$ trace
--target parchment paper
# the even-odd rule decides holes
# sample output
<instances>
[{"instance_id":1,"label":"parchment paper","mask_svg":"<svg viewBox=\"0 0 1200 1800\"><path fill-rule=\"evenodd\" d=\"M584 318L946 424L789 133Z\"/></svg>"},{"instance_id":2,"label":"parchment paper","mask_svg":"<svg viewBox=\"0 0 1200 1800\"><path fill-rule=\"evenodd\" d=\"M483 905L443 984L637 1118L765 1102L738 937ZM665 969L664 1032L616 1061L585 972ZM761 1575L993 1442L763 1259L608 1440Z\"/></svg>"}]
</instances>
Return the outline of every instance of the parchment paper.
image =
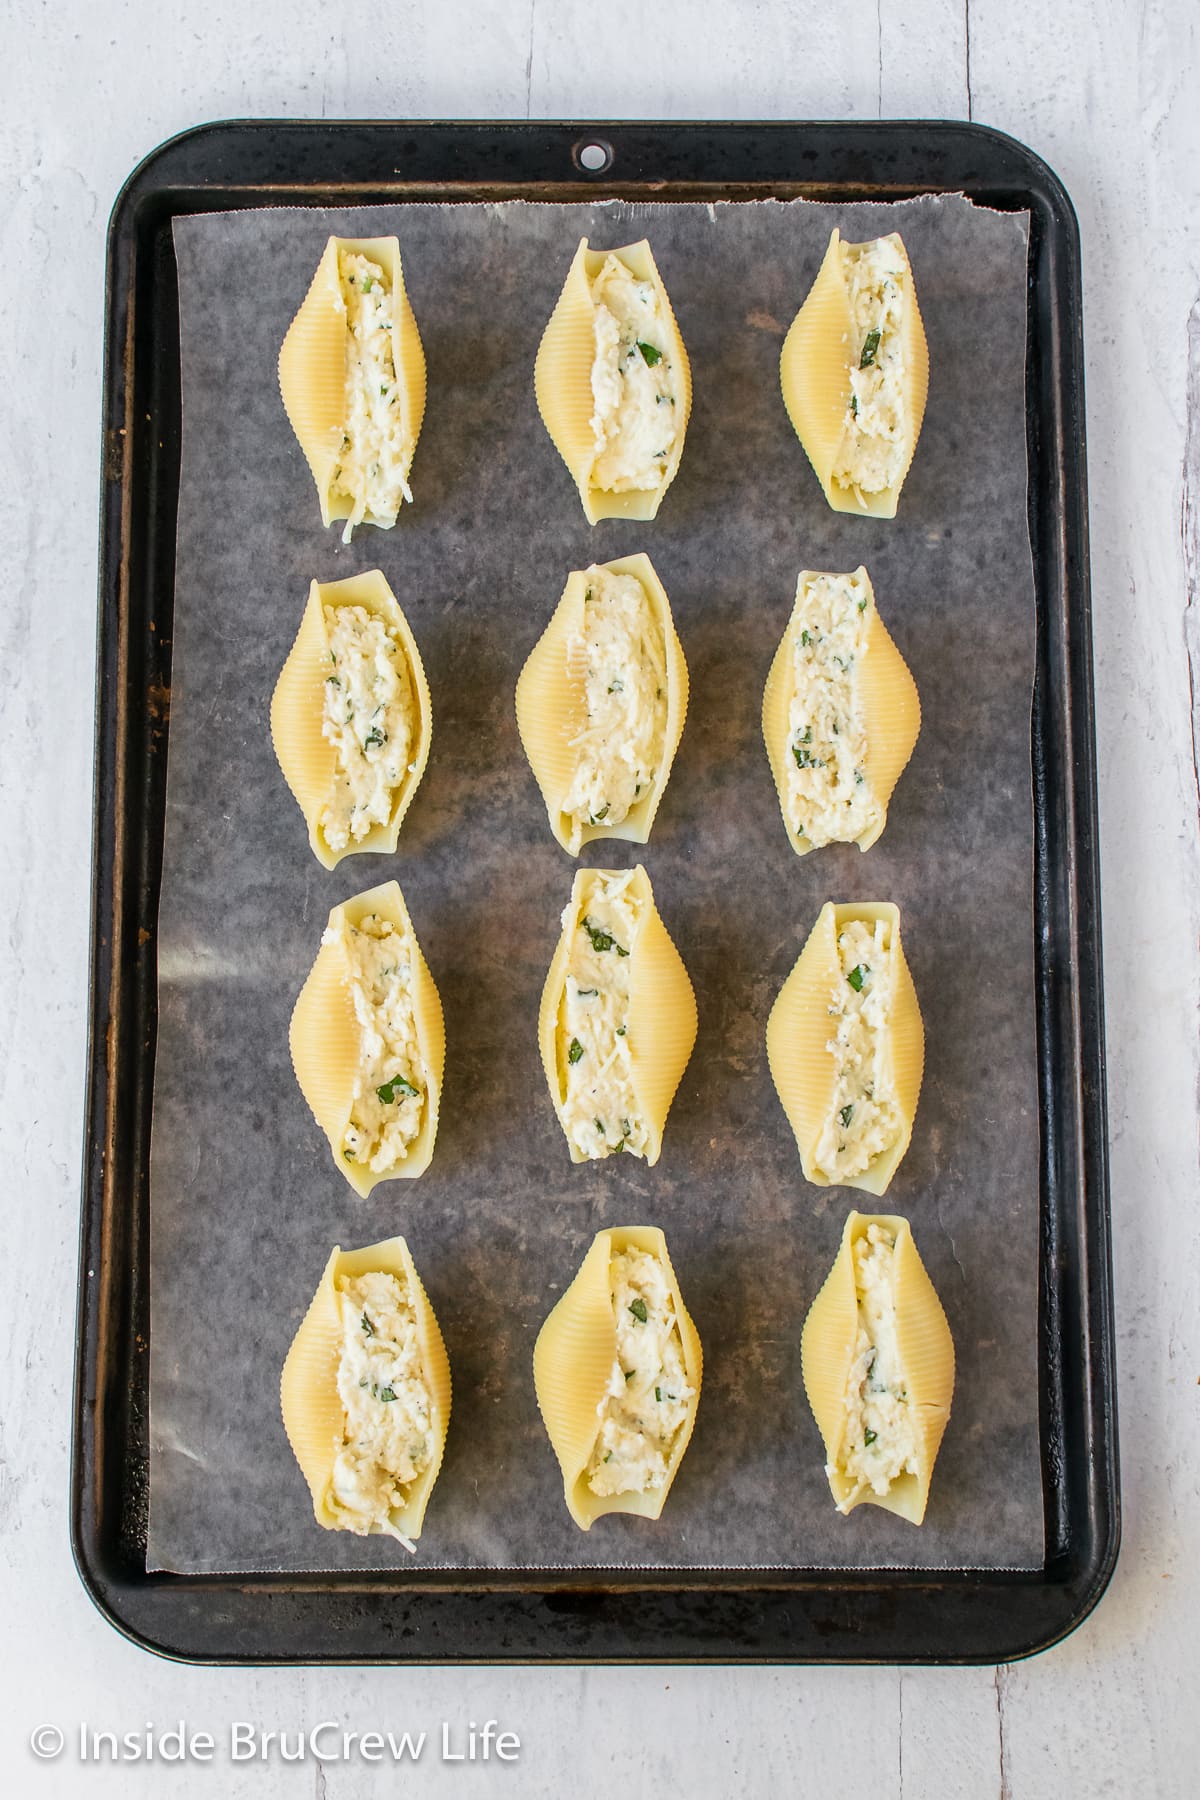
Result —
<instances>
[{"instance_id":1,"label":"parchment paper","mask_svg":"<svg viewBox=\"0 0 1200 1800\"><path fill-rule=\"evenodd\" d=\"M278 1371L330 1251L405 1232L442 1324L454 1372L454 1418L415 1566L1039 1566L1043 1552L1036 1353L1038 1159L1029 729L1035 613L1025 507L1025 221L950 198L897 205L461 205L232 213L177 221L184 418L165 849L158 941L160 1008L153 1119L150 1567L188 1571L413 1566L393 1542L320 1531L279 1421ZM538 1000L576 865L555 846L514 726L513 684L572 567L647 549L670 595L691 672L690 719L649 847L591 845L590 864L644 863L698 992L701 1031L654 1170L629 1156L573 1168L546 1092L534 1038ZM763 1032L769 1008L825 899L895 899L927 1029L927 1068L913 1142L882 1206L909 1215L957 1343L958 1387L923 1529L871 1507L836 1515L800 1376L799 1330L860 1194L808 1186L767 1069ZM535 1403L530 1361L536 1332L600 1226L661 1224L707 1354L696 1431L660 1523L609 1517L584 1535L572 1525ZM268 697L298 625L309 582L381 566L415 629L434 697L433 755L393 858L358 856L329 875L317 865L269 744ZM287 1051L288 1017L334 903L396 875L445 1002L448 1050L438 1149L424 1178L382 1184L362 1203L340 1177L296 1086ZM680 474L655 523L589 526L534 407L532 359L579 237L602 247L650 236L692 359L696 398ZM762 686L803 566L847 571L862 561L922 693L924 728L876 848L831 847L799 860L788 847L759 731ZM282 411L275 374L279 343L332 233L398 233L429 364L429 407L412 474L416 503L393 531L323 532L311 478ZM927 326L933 375L923 437L894 523L834 515L826 506L780 402L778 350L836 223L851 240L903 229Z\"/></svg>"}]
</instances>

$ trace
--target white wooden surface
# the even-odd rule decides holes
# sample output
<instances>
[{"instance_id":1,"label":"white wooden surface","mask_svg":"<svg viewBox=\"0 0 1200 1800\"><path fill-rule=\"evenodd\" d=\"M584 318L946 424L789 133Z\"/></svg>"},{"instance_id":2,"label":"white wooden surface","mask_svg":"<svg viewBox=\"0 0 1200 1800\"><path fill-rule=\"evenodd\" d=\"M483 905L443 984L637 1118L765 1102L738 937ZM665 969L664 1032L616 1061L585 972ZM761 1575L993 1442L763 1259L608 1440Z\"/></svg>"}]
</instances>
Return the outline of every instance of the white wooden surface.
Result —
<instances>
[{"instance_id":1,"label":"white wooden surface","mask_svg":"<svg viewBox=\"0 0 1200 1800\"><path fill-rule=\"evenodd\" d=\"M0 1748L6 1794L353 1796L432 1792L584 1797L640 1787L626 1745L663 1785L703 1797L847 1792L884 1796L1184 1796L1196 1793L1200 1322L1197 1211L1198 787L1188 657L1200 654L1200 108L1200 14L1193 1L885 0L848 9L810 0L668 0L650 9L572 0L430 0L338 9L321 0L67 0L9 0L4 9L0 151L3 294L0 558L0 814L8 827L0 868L0 1198L9 1232L0 1414L0 1635L5 1671ZM84 1040L102 288L105 220L124 175L159 140L198 121L243 115L467 117L973 117L1025 139L1055 166L1075 200L1083 236L1125 1538L1116 1579L1095 1617L1056 1651L1006 1670L229 1671L172 1667L127 1646L94 1613L72 1571L67 1540L67 1468ZM325 1718L382 1730L496 1718L523 1739L519 1764L464 1769L427 1752L410 1775L345 1763L81 1767L73 1750L39 1765L27 1740L41 1722L127 1731L181 1720L224 1738L232 1719L290 1731Z\"/></svg>"}]
</instances>

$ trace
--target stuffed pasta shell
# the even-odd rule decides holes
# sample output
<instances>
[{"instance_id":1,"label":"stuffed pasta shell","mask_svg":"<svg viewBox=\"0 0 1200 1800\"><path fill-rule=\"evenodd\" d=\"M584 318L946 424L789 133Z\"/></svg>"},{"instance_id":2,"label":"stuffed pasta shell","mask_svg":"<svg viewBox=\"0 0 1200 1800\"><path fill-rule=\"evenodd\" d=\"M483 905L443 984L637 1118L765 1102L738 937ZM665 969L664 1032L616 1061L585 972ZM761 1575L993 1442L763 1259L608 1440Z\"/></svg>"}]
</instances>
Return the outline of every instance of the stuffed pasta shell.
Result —
<instances>
[{"instance_id":1,"label":"stuffed pasta shell","mask_svg":"<svg viewBox=\"0 0 1200 1800\"><path fill-rule=\"evenodd\" d=\"M332 1250L317 1291L285 1359L279 1396L286 1434L311 1493L316 1520L324 1529L390 1535L413 1551L442 1461L451 1408L451 1375L441 1331L403 1236L353 1251Z\"/></svg>"},{"instance_id":2,"label":"stuffed pasta shell","mask_svg":"<svg viewBox=\"0 0 1200 1800\"><path fill-rule=\"evenodd\" d=\"M588 523L612 516L652 520L678 470L691 406L691 368L666 291L646 240L608 252L591 250L583 238L540 344L535 366L535 393L544 425L576 484Z\"/></svg>"},{"instance_id":3,"label":"stuffed pasta shell","mask_svg":"<svg viewBox=\"0 0 1200 1800\"><path fill-rule=\"evenodd\" d=\"M420 336L405 285L397 238L358 239L330 237L306 297L286 335L279 355L279 385L285 409L314 477L324 525L344 519L344 542L360 523L392 528L403 504L413 501L409 477L426 404L426 367Z\"/></svg>"},{"instance_id":4,"label":"stuffed pasta shell","mask_svg":"<svg viewBox=\"0 0 1200 1800\"><path fill-rule=\"evenodd\" d=\"M539 1018L539 1047L554 1106L575 1164L624 1151L657 1163L667 1114L694 1045L697 1028L696 1003L686 969L658 914L647 872L639 865L630 871L580 870L562 918L562 933L544 988Z\"/></svg>"},{"instance_id":5,"label":"stuffed pasta shell","mask_svg":"<svg viewBox=\"0 0 1200 1800\"><path fill-rule=\"evenodd\" d=\"M929 371L928 347L907 252L898 232L859 244L845 243L836 227L814 284L787 333L781 356L781 386L788 414L832 509L891 519L915 451L925 411Z\"/></svg>"},{"instance_id":6,"label":"stuffed pasta shell","mask_svg":"<svg viewBox=\"0 0 1200 1800\"><path fill-rule=\"evenodd\" d=\"M404 614L380 571L374 570L333 583L313 582L298 634L277 682L271 705L271 738L283 773L305 819L314 856L329 870L355 851L394 852L403 820L427 765L432 731L431 699L417 645Z\"/></svg>"},{"instance_id":7,"label":"stuffed pasta shell","mask_svg":"<svg viewBox=\"0 0 1200 1800\"><path fill-rule=\"evenodd\" d=\"M827 902L775 1002L767 1025L767 1050L772 1077L797 1142L805 1178L819 1186L845 1185L882 1196L909 1146L921 1085L924 1061L924 1031L916 995L901 943L899 910L894 904L861 902L837 905Z\"/></svg>"},{"instance_id":8,"label":"stuffed pasta shell","mask_svg":"<svg viewBox=\"0 0 1200 1800\"><path fill-rule=\"evenodd\" d=\"M692 1433L702 1376L702 1352L698 1333L685 1307L661 1230L649 1227L616 1227L598 1232L576 1276L542 1326L534 1349L534 1379L539 1408L562 1472L567 1509L583 1531L604 1514L622 1512L658 1519Z\"/></svg>"},{"instance_id":9,"label":"stuffed pasta shell","mask_svg":"<svg viewBox=\"0 0 1200 1800\"><path fill-rule=\"evenodd\" d=\"M861 566L850 575L801 571L792 614L771 667L763 699L762 730L789 840L798 855L831 842L855 843L865 851L880 837L886 823L888 802L914 747L920 728L920 704L915 682L880 617L867 571Z\"/></svg>"},{"instance_id":10,"label":"stuffed pasta shell","mask_svg":"<svg viewBox=\"0 0 1200 1800\"><path fill-rule=\"evenodd\" d=\"M665 592L648 557L640 554L571 573L557 609L525 665L516 689L517 722L525 751L542 793L555 839L573 856L592 839L607 837L646 843L663 794L683 728L688 698L688 671Z\"/></svg>"},{"instance_id":11,"label":"stuffed pasta shell","mask_svg":"<svg viewBox=\"0 0 1200 1800\"><path fill-rule=\"evenodd\" d=\"M825 1445L827 1477L839 1511L846 1514L861 1504L874 1504L918 1524L924 1519L933 1467L950 1414L955 1375L954 1347L945 1313L915 1245L908 1220L900 1216L862 1215L852 1210L847 1219L838 1256L807 1317L801 1339L802 1372L808 1399Z\"/></svg>"},{"instance_id":12,"label":"stuffed pasta shell","mask_svg":"<svg viewBox=\"0 0 1200 1800\"><path fill-rule=\"evenodd\" d=\"M430 1164L437 1132L445 1046L441 999L418 943L399 885L393 881L365 892L332 909L315 964L297 1000L289 1029L291 1056L302 1093L330 1145L335 1165L363 1198L382 1179L419 1177Z\"/></svg>"}]
</instances>

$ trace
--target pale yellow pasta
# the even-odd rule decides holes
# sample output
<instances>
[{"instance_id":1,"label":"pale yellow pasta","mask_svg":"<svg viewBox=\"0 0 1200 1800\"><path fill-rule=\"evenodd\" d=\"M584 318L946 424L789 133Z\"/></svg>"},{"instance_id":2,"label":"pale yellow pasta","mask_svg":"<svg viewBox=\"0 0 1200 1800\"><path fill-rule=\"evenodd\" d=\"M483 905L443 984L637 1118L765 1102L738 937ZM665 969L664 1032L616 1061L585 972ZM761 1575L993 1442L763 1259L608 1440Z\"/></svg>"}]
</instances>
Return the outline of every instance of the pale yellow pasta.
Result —
<instances>
[{"instance_id":1,"label":"pale yellow pasta","mask_svg":"<svg viewBox=\"0 0 1200 1800\"><path fill-rule=\"evenodd\" d=\"M524 666L516 690L516 716L522 743L543 797L554 837L570 855L598 837L646 843L663 795L684 724L688 699L688 671L667 596L647 555L637 554L570 574L559 605ZM605 587L643 594L643 618L631 633L621 620L605 634L591 630L591 621L606 602ZM614 601L627 598L617 590Z\"/></svg>"},{"instance_id":2,"label":"pale yellow pasta","mask_svg":"<svg viewBox=\"0 0 1200 1800\"><path fill-rule=\"evenodd\" d=\"M289 1038L292 1061L301 1091L329 1143L336 1167L363 1198L381 1179L416 1178L430 1165L437 1133L445 1051L442 1003L413 929L399 885L394 880L360 894L332 909L316 961L293 1009Z\"/></svg>"},{"instance_id":3,"label":"pale yellow pasta","mask_svg":"<svg viewBox=\"0 0 1200 1800\"><path fill-rule=\"evenodd\" d=\"M867 570L861 566L848 576L801 570L792 614L769 671L763 701L762 730L789 840L799 855L830 842L854 842L864 851L877 841L886 824L888 804L920 731L920 701L912 675L879 615Z\"/></svg>"},{"instance_id":4,"label":"pale yellow pasta","mask_svg":"<svg viewBox=\"0 0 1200 1800\"><path fill-rule=\"evenodd\" d=\"M658 1519L693 1431L703 1371L701 1341L682 1298L661 1229L629 1226L604 1229L597 1234L577 1274L543 1324L534 1349L534 1380L539 1407L562 1473L565 1499L572 1518L584 1531L606 1513L626 1513ZM617 1308L628 1297L621 1289L622 1267L632 1268L634 1302L618 1323ZM607 1478L613 1455L603 1444L612 1443L630 1471L622 1481ZM662 1295L657 1318L653 1298L638 1303L639 1288ZM636 1265L649 1266L654 1287L643 1282ZM661 1428L655 1415L666 1407L670 1425ZM643 1359L638 1348L643 1333L649 1342Z\"/></svg>"},{"instance_id":5,"label":"pale yellow pasta","mask_svg":"<svg viewBox=\"0 0 1200 1800\"><path fill-rule=\"evenodd\" d=\"M279 1394L285 1432L310 1491L315 1518L324 1529L390 1534L411 1549L421 1530L429 1498L441 1465L451 1410L451 1374L442 1334L404 1237L395 1237L357 1251L333 1249L312 1302L296 1334L283 1367ZM415 1322L414 1384L421 1399L414 1472L408 1481L381 1480L380 1487L391 1492L373 1516L348 1503L342 1469L353 1449L349 1413L339 1390L344 1354L346 1312L359 1320L365 1341L376 1334L366 1306L346 1306L345 1289L378 1276L392 1277ZM406 1396L385 1389L383 1396L402 1406Z\"/></svg>"},{"instance_id":6,"label":"pale yellow pasta","mask_svg":"<svg viewBox=\"0 0 1200 1800\"><path fill-rule=\"evenodd\" d=\"M898 232L859 244L846 244L835 227L817 278L785 337L779 372L787 413L833 510L885 518L895 517L899 494L913 457L924 417L929 377L928 347L907 254Z\"/></svg>"},{"instance_id":7,"label":"pale yellow pasta","mask_svg":"<svg viewBox=\"0 0 1200 1800\"><path fill-rule=\"evenodd\" d=\"M577 488L589 524L608 517L653 520L680 464L692 398L690 364L668 297L646 240L609 252L591 250L583 238L540 344L535 366L535 392L542 419ZM615 453L617 419L629 421L624 438L642 445L643 456L623 463ZM638 290L627 306L605 304L606 284L615 284L615 291ZM630 321L640 295L647 321L641 331Z\"/></svg>"},{"instance_id":8,"label":"pale yellow pasta","mask_svg":"<svg viewBox=\"0 0 1200 1800\"><path fill-rule=\"evenodd\" d=\"M300 629L273 691L270 718L272 740L282 772L304 816L313 853L327 870L354 852L394 853L400 829L427 764L432 734L432 703L419 652L408 622L381 572L375 569L334 583L312 582ZM372 629L377 644L353 659L355 668L340 667L332 639L339 617Z\"/></svg>"},{"instance_id":9,"label":"pale yellow pasta","mask_svg":"<svg viewBox=\"0 0 1200 1800\"><path fill-rule=\"evenodd\" d=\"M539 1045L550 1093L574 1163L594 1160L622 1152L638 1155L653 1165L659 1158L666 1118L696 1039L697 1015L694 994L685 967L655 907L650 881L640 864L631 870L580 870L562 918L563 931L545 983L539 1015Z\"/></svg>"},{"instance_id":10,"label":"pale yellow pasta","mask_svg":"<svg viewBox=\"0 0 1200 1800\"><path fill-rule=\"evenodd\" d=\"M899 909L891 903L857 902L837 905L825 903L811 934L775 1002L767 1025L767 1051L773 1081L796 1139L805 1178L819 1186L847 1186L883 1195L910 1143L924 1067L924 1032L917 998L901 942Z\"/></svg>"},{"instance_id":11,"label":"pale yellow pasta","mask_svg":"<svg viewBox=\"0 0 1200 1800\"><path fill-rule=\"evenodd\" d=\"M397 238L358 239L330 237L307 294L286 335L279 356L279 383L283 404L316 483L323 525L346 520L345 541L359 522L390 528L402 503L411 500L409 474L424 415L426 396L426 365L421 340L405 284Z\"/></svg>"},{"instance_id":12,"label":"pale yellow pasta","mask_svg":"<svg viewBox=\"0 0 1200 1800\"><path fill-rule=\"evenodd\" d=\"M802 1372L808 1399L825 1445L827 1475L838 1510L846 1514L861 1504L875 1504L918 1525L924 1519L933 1467L949 1417L955 1378L954 1346L943 1308L916 1248L908 1220L896 1215L862 1215L854 1211L848 1214L837 1258L805 1321L801 1342Z\"/></svg>"}]
</instances>

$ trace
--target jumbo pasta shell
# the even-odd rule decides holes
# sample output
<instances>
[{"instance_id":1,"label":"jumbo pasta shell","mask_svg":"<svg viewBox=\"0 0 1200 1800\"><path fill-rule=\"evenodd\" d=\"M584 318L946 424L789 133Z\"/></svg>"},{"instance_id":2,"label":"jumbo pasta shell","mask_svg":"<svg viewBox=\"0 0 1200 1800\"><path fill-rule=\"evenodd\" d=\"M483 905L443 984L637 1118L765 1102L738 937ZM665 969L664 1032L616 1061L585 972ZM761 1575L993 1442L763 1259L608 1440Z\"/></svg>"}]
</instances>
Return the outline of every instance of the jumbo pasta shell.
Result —
<instances>
[{"instance_id":1,"label":"jumbo pasta shell","mask_svg":"<svg viewBox=\"0 0 1200 1800\"><path fill-rule=\"evenodd\" d=\"M296 639L282 669L272 697L270 719L272 742L284 777L303 814L313 853L324 868L333 869L343 857L360 852L394 853L400 829L427 765L432 735L432 700L415 638L402 610L381 571L374 570L333 583L313 582ZM375 824L362 840L334 850L325 835L321 819L334 785L338 766L334 746L322 733L324 697L330 670L330 648L324 613L325 607L358 606L382 620L401 647L408 669L415 704L414 735L411 756L402 780L394 791L391 814L386 824Z\"/></svg>"},{"instance_id":2,"label":"jumbo pasta shell","mask_svg":"<svg viewBox=\"0 0 1200 1800\"><path fill-rule=\"evenodd\" d=\"M917 742L921 721L920 699L914 678L880 616L867 570L861 564L853 576L862 580L869 593L864 653L853 671L866 739L864 770L880 809L878 819L854 840L864 852L878 840L886 824L888 803ZM762 732L788 838L797 854L803 855L817 847L805 833L795 831L788 816L789 712L795 692L795 650L797 634L804 628L804 600L808 584L824 572L804 570L799 574L793 611L770 667L763 698Z\"/></svg>"},{"instance_id":3,"label":"jumbo pasta shell","mask_svg":"<svg viewBox=\"0 0 1200 1800\"><path fill-rule=\"evenodd\" d=\"M657 775L618 825L579 823L562 810L577 767L576 739L585 726L587 717L584 681L570 654L571 639L583 632L588 571L572 571L556 610L525 664L516 688L516 717L522 744L546 805L551 829L556 841L571 855L593 839L612 838L645 844L662 798L685 723L689 688L688 670L667 595L648 556L640 553L598 566L614 574L632 576L640 582L662 632L665 652L667 712L662 755Z\"/></svg>"},{"instance_id":4,"label":"jumbo pasta shell","mask_svg":"<svg viewBox=\"0 0 1200 1800\"><path fill-rule=\"evenodd\" d=\"M541 340L535 363L535 396L544 425L575 483L589 524L610 516L646 521L654 518L680 464L692 400L691 368L669 298L646 239L610 252L590 250L587 237L581 239L559 298ZM618 257L637 279L653 283L663 311L679 379L675 444L656 487L615 492L595 487L591 479L597 451L592 427L593 401L591 374L595 351L594 308L591 285L610 253Z\"/></svg>"},{"instance_id":5,"label":"jumbo pasta shell","mask_svg":"<svg viewBox=\"0 0 1200 1800\"><path fill-rule=\"evenodd\" d=\"M451 1373L441 1330L404 1238L398 1236L353 1252L333 1248L312 1302L294 1338L281 1372L280 1397L284 1429L311 1494L316 1522L327 1530L345 1528L330 1501L334 1464L342 1444L345 1415L337 1390L337 1373L341 1350L341 1329L335 1281L340 1277L357 1278L369 1273L388 1273L406 1282L416 1316L423 1371L430 1390L434 1448L429 1464L411 1484L403 1508L393 1509L389 1522L405 1539L419 1538L430 1495L442 1462L451 1409Z\"/></svg>"},{"instance_id":6,"label":"jumbo pasta shell","mask_svg":"<svg viewBox=\"0 0 1200 1800\"><path fill-rule=\"evenodd\" d=\"M305 1100L329 1142L335 1165L356 1192L364 1199L381 1179L416 1178L430 1165L436 1139L445 1056L444 1020L440 996L417 940L399 884L392 880L354 897L331 910L324 942L293 1009L289 1037L293 1067ZM347 1162L342 1150L354 1100L354 1086L360 1067L361 1035L350 991L351 964L345 931L375 913L408 935L413 963L413 1001L417 1040L424 1068L426 1097L420 1130L403 1161L383 1173L376 1173L364 1164Z\"/></svg>"},{"instance_id":7,"label":"jumbo pasta shell","mask_svg":"<svg viewBox=\"0 0 1200 1800\"><path fill-rule=\"evenodd\" d=\"M802 1373L808 1400L825 1445L828 1480L839 1510L847 1512L862 1503L875 1504L918 1525L924 1518L933 1468L950 1413L955 1377L954 1347L944 1310L916 1247L908 1220L898 1215L863 1215L851 1210L847 1218L838 1255L807 1316L801 1336ZM894 1478L886 1495L879 1496L869 1489L859 1492L844 1470L847 1385L855 1355L858 1320L853 1245L873 1224L886 1228L895 1239L896 1326L897 1348L916 1425L918 1469Z\"/></svg>"},{"instance_id":8,"label":"jumbo pasta shell","mask_svg":"<svg viewBox=\"0 0 1200 1800\"><path fill-rule=\"evenodd\" d=\"M835 511L885 518L895 517L900 491L915 453L926 407L929 373L928 346L906 250L898 233L887 235L903 256L908 275L907 303L901 329L910 430L900 473L887 489L862 496L834 481L834 470L842 440L849 393L853 328L844 267L844 243L835 227L815 281L784 339L780 367L781 388L789 418L811 463L830 507Z\"/></svg>"},{"instance_id":9,"label":"jumbo pasta shell","mask_svg":"<svg viewBox=\"0 0 1200 1800\"><path fill-rule=\"evenodd\" d=\"M683 1301L662 1230L645 1225L604 1229L596 1235L577 1274L543 1324L534 1348L534 1380L539 1409L562 1472L566 1505L577 1525L586 1532L597 1518L614 1511L658 1519L693 1431L704 1362L699 1335ZM671 1453L667 1475L661 1489L600 1497L590 1490L584 1474L599 1432L599 1416L616 1353L617 1337L608 1272L613 1256L625 1249L640 1249L657 1257L666 1271L679 1327L686 1377L695 1391L690 1410Z\"/></svg>"},{"instance_id":10,"label":"jumbo pasta shell","mask_svg":"<svg viewBox=\"0 0 1200 1800\"><path fill-rule=\"evenodd\" d=\"M331 236L307 294L284 339L279 355L278 374L282 402L315 481L324 526L351 517L353 502L332 492L346 425L347 322L339 275L339 252L363 254L384 269L393 291L393 361L402 410L401 429L406 452L404 472L407 477L423 421L426 399L426 366L420 335L406 289L398 240L394 237L360 239Z\"/></svg>"},{"instance_id":11,"label":"jumbo pasta shell","mask_svg":"<svg viewBox=\"0 0 1200 1800\"><path fill-rule=\"evenodd\" d=\"M649 1140L645 1160L651 1166L659 1160L666 1118L695 1043L698 1021L694 991L682 960L657 911L649 878L640 863L634 870L631 890L643 903L645 909L633 949L627 1033L634 1088ZM539 1049L554 1106L575 1164L588 1160L571 1139L565 1108L567 1089L567 1048L561 1020L573 936L598 884L623 872L599 869L578 870L563 918L563 928L543 989L538 1022Z\"/></svg>"},{"instance_id":12,"label":"jumbo pasta shell","mask_svg":"<svg viewBox=\"0 0 1200 1800\"><path fill-rule=\"evenodd\" d=\"M772 1009L767 1026L768 1060L774 1084L795 1137L805 1178L819 1187L834 1185L815 1165L817 1145L832 1106L835 1084L835 1065L830 1050L829 999L841 979L837 935L851 920L886 921L895 962L895 990L889 1030L892 1082L904 1129L892 1148L880 1153L860 1176L837 1183L882 1196L908 1148L920 1092L924 1063L924 1030L916 994L901 942L899 909L892 903L859 902L839 904L826 902Z\"/></svg>"}]
</instances>

